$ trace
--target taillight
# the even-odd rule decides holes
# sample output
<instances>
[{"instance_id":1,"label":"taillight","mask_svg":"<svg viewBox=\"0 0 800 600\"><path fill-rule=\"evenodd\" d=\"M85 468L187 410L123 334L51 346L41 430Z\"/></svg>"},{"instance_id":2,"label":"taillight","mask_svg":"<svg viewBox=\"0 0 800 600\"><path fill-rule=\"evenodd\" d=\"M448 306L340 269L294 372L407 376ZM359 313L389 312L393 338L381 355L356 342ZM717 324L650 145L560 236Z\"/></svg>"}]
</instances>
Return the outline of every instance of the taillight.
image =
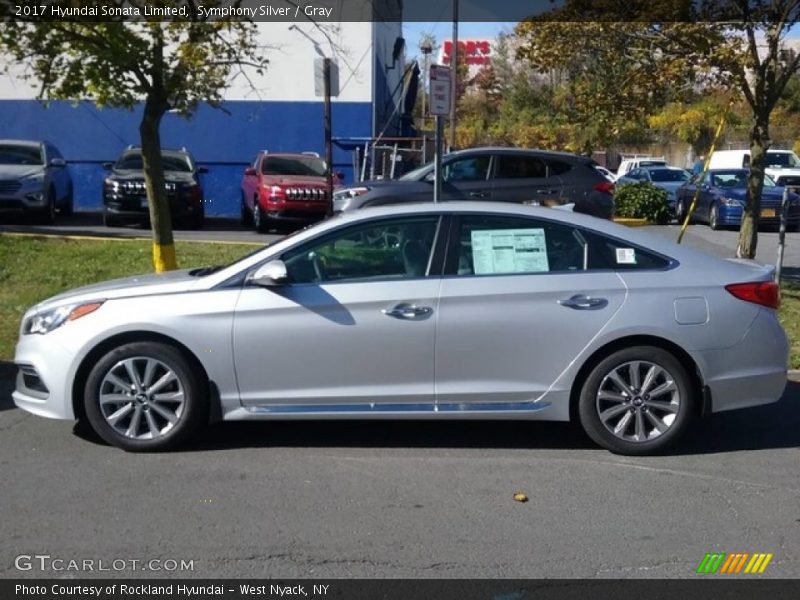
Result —
<instances>
[{"instance_id":1,"label":"taillight","mask_svg":"<svg viewBox=\"0 0 800 600\"><path fill-rule=\"evenodd\" d=\"M607 193L613 193L614 189L614 183L606 181L602 182L599 182L593 185L593 190L600 192Z\"/></svg>"},{"instance_id":2,"label":"taillight","mask_svg":"<svg viewBox=\"0 0 800 600\"><path fill-rule=\"evenodd\" d=\"M189 188L189 201L193 204L197 205L201 204L202 200L202 188L198 185L194 185Z\"/></svg>"},{"instance_id":3,"label":"taillight","mask_svg":"<svg viewBox=\"0 0 800 600\"><path fill-rule=\"evenodd\" d=\"M725 286L725 289L734 296L739 299L768 307L774 309L778 309L780 305L780 290L778 284L772 281L767 281L763 282L756 282L732 284Z\"/></svg>"}]
</instances>

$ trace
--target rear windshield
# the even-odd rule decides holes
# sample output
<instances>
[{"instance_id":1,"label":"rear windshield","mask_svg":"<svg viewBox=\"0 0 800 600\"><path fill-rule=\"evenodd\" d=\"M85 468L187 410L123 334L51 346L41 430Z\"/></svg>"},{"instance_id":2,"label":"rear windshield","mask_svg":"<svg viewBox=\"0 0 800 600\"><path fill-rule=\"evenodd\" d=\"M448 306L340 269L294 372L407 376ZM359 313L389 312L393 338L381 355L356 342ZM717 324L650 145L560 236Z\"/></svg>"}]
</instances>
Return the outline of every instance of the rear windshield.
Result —
<instances>
[{"instance_id":1,"label":"rear windshield","mask_svg":"<svg viewBox=\"0 0 800 600\"><path fill-rule=\"evenodd\" d=\"M690 180L690 175L687 171L671 169L651 169L650 174L652 181L661 182L681 182Z\"/></svg>"},{"instance_id":2,"label":"rear windshield","mask_svg":"<svg viewBox=\"0 0 800 600\"><path fill-rule=\"evenodd\" d=\"M266 175L291 176L325 176L327 170L325 161L315 157L310 156L306 157L283 157L274 156L266 157L262 162L262 173Z\"/></svg>"},{"instance_id":3,"label":"rear windshield","mask_svg":"<svg viewBox=\"0 0 800 600\"><path fill-rule=\"evenodd\" d=\"M162 155L163 166L165 171L192 172L192 165L187 157L176 155ZM116 163L115 168L121 170L143 170L143 161L141 153L129 153L122 156Z\"/></svg>"},{"instance_id":4,"label":"rear windshield","mask_svg":"<svg viewBox=\"0 0 800 600\"><path fill-rule=\"evenodd\" d=\"M0 164L15 165L43 165L43 158L40 148L36 146L4 144L0 146Z\"/></svg>"}]
</instances>

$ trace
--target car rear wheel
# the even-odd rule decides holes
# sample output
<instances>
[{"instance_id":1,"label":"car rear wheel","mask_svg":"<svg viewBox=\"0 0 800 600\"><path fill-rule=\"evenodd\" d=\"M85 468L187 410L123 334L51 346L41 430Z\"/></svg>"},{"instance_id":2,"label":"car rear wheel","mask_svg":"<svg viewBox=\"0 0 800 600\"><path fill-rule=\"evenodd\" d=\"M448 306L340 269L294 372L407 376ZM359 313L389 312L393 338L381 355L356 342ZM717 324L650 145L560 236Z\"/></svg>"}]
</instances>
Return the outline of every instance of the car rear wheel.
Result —
<instances>
[{"instance_id":1,"label":"car rear wheel","mask_svg":"<svg viewBox=\"0 0 800 600\"><path fill-rule=\"evenodd\" d=\"M677 198L675 206L675 215L676 221L680 224L682 224L685 218L686 212L686 208L683 199Z\"/></svg>"},{"instance_id":2,"label":"car rear wheel","mask_svg":"<svg viewBox=\"0 0 800 600\"><path fill-rule=\"evenodd\" d=\"M713 230L721 230L722 226L719 221L719 210L717 204L712 204L709 211L709 227Z\"/></svg>"},{"instance_id":3,"label":"car rear wheel","mask_svg":"<svg viewBox=\"0 0 800 600\"><path fill-rule=\"evenodd\" d=\"M598 363L589 374L582 388L579 400L579 416L582 427L596 443L615 453L631 455L645 455L666 450L684 432L691 418L692 390L689 377L680 362L670 353L660 348L647 346L636 346L615 352Z\"/></svg>"},{"instance_id":4,"label":"car rear wheel","mask_svg":"<svg viewBox=\"0 0 800 600\"><path fill-rule=\"evenodd\" d=\"M128 343L110 351L99 360L88 376L84 392L84 406L89 423L99 436L108 443L128 451L160 451L174 448L198 430L208 415L207 388L183 353L169 345L150 341Z\"/></svg>"},{"instance_id":5,"label":"car rear wheel","mask_svg":"<svg viewBox=\"0 0 800 600\"><path fill-rule=\"evenodd\" d=\"M264 213L259 204L257 199L254 199L253 218L253 223L255 228L258 233L266 233L269 228L269 222L268 218Z\"/></svg>"}]
</instances>

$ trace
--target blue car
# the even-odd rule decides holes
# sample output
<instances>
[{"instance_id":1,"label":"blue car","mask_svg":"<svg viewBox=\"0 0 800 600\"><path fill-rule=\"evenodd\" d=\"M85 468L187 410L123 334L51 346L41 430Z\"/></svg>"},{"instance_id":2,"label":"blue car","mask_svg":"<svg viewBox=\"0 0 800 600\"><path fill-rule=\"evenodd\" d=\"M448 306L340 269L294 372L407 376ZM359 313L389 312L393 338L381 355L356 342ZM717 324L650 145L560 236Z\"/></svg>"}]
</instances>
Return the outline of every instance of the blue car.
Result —
<instances>
[{"instance_id":1,"label":"blue car","mask_svg":"<svg viewBox=\"0 0 800 600\"><path fill-rule=\"evenodd\" d=\"M692 216L692 221L706 222L712 229L717 230L729 227L739 227L747 197L747 180L749 171L745 169L712 169L707 172L704 180L701 184L698 175L678 190L675 210L677 219L682 222L691 204L699 182L700 186L696 208ZM780 221L780 211L784 188L775 184L774 180L765 174L762 196L760 220L761 224L777 226ZM800 229L800 196L792 193L789 197L787 228L793 231Z\"/></svg>"},{"instance_id":2,"label":"blue car","mask_svg":"<svg viewBox=\"0 0 800 600\"><path fill-rule=\"evenodd\" d=\"M684 169L676 167L666 166L644 166L632 170L625 175L617 179L616 183L617 187L627 184L631 184L639 182L648 182L668 192L668 202L671 213L675 214L676 198L676 193L679 188L691 179L691 173Z\"/></svg>"}]
</instances>

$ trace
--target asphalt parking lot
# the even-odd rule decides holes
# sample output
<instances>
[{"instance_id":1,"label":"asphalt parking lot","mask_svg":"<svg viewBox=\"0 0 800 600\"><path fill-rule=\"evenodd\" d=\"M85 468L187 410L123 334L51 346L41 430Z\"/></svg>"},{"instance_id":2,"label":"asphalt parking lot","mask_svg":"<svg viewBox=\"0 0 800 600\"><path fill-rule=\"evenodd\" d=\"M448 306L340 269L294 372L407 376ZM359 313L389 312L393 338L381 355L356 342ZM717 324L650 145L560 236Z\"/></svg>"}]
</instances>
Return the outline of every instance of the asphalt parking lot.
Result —
<instances>
[{"instance_id":1,"label":"asphalt parking lot","mask_svg":"<svg viewBox=\"0 0 800 600\"><path fill-rule=\"evenodd\" d=\"M697 424L676 454L646 458L619 457L596 448L582 435L564 424L511 422L327 422L222 424L213 427L183 452L135 456L104 445L71 423L40 419L14 408L11 398L13 369L0 364L0 515L0 577L159 577L568 578L691 578L706 552L765 552L775 554L763 577L798 578L800 570L800 383L790 383L781 401L771 406L717 415ZM17 556L38 554L57 559L125 566L109 572L43 569L17 570ZM693 226L686 242L730 256L729 239L737 234ZM150 560L191 562L191 571L141 570ZM228 240L240 235L270 241L246 230L234 233L224 228L188 233ZM790 234L787 270L800 268L800 234ZM773 232L761 236L760 259L774 262ZM677 235L677 226L656 229L662 235ZM512 496L521 490L529 501L516 503Z\"/></svg>"}]
</instances>

